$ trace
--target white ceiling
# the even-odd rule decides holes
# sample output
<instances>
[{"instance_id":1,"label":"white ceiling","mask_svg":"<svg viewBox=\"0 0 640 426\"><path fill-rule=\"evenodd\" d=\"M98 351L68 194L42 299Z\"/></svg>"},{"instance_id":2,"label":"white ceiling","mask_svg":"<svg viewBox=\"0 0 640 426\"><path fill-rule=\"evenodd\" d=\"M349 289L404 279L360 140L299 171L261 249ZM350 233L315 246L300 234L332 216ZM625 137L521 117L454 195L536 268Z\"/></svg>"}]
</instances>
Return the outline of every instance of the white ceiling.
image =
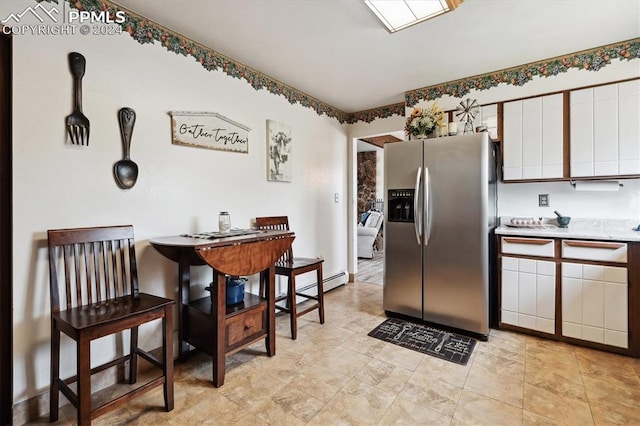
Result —
<instances>
[{"instance_id":1,"label":"white ceiling","mask_svg":"<svg viewBox=\"0 0 640 426\"><path fill-rule=\"evenodd\" d=\"M346 112L354 112L403 102L405 91L506 68L638 37L640 33L640 0L466 0L454 11L390 35L359 0L180 0L115 0L121 5L276 79Z\"/></svg>"}]
</instances>

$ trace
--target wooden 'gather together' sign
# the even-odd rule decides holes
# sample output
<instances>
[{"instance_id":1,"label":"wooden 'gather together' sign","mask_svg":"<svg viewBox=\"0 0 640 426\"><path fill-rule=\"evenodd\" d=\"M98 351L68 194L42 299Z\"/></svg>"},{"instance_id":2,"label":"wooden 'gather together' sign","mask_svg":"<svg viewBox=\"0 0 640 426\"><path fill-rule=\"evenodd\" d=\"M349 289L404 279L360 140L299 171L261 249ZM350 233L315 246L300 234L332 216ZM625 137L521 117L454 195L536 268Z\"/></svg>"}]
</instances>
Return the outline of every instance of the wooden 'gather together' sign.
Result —
<instances>
[{"instance_id":1,"label":"wooden 'gather together' sign","mask_svg":"<svg viewBox=\"0 0 640 426\"><path fill-rule=\"evenodd\" d=\"M192 112L172 111L168 113L171 117L172 137L172 144L193 146L219 150L248 153L248 134L251 129L243 125L233 121L217 113L203 112Z\"/></svg>"}]
</instances>

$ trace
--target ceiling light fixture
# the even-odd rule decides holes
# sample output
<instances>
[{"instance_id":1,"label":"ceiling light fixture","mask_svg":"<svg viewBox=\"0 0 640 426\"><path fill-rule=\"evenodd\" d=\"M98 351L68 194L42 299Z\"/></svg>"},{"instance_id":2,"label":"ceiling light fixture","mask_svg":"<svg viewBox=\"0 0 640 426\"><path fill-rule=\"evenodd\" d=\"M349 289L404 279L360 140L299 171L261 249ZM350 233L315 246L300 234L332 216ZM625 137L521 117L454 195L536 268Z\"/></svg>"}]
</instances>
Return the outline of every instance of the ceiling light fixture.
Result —
<instances>
[{"instance_id":1,"label":"ceiling light fixture","mask_svg":"<svg viewBox=\"0 0 640 426\"><path fill-rule=\"evenodd\" d=\"M369 8L389 32L392 33L453 10L465 0L363 0L364 4Z\"/></svg>"}]
</instances>

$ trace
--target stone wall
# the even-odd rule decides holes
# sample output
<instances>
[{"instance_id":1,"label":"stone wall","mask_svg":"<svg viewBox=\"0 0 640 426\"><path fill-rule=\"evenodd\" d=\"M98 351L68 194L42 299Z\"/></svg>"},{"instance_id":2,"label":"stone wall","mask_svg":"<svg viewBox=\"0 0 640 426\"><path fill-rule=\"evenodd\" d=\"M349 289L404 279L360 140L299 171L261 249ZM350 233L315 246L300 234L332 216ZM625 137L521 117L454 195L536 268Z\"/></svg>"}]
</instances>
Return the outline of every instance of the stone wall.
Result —
<instances>
[{"instance_id":1,"label":"stone wall","mask_svg":"<svg viewBox=\"0 0 640 426\"><path fill-rule=\"evenodd\" d=\"M368 152L359 152L357 155L357 175L358 205L358 218L370 208L372 202L374 202L376 198L376 168L377 160L375 151L370 151Z\"/></svg>"}]
</instances>

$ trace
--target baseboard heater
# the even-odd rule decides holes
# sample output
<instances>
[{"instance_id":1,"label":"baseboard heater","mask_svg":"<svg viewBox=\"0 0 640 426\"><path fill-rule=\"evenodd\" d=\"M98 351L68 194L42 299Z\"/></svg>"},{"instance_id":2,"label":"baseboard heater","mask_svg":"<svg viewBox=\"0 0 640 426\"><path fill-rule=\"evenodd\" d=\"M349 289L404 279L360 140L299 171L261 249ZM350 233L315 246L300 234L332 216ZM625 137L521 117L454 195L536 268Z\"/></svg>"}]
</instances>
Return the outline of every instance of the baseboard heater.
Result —
<instances>
[{"instance_id":1,"label":"baseboard heater","mask_svg":"<svg viewBox=\"0 0 640 426\"><path fill-rule=\"evenodd\" d=\"M348 280L348 274L344 271L342 271L329 277L323 277L323 287L325 293L333 289L342 285L346 284ZM314 282L299 289L297 291L304 293L311 289L308 293L310 295L317 295L317 283Z\"/></svg>"}]
</instances>

